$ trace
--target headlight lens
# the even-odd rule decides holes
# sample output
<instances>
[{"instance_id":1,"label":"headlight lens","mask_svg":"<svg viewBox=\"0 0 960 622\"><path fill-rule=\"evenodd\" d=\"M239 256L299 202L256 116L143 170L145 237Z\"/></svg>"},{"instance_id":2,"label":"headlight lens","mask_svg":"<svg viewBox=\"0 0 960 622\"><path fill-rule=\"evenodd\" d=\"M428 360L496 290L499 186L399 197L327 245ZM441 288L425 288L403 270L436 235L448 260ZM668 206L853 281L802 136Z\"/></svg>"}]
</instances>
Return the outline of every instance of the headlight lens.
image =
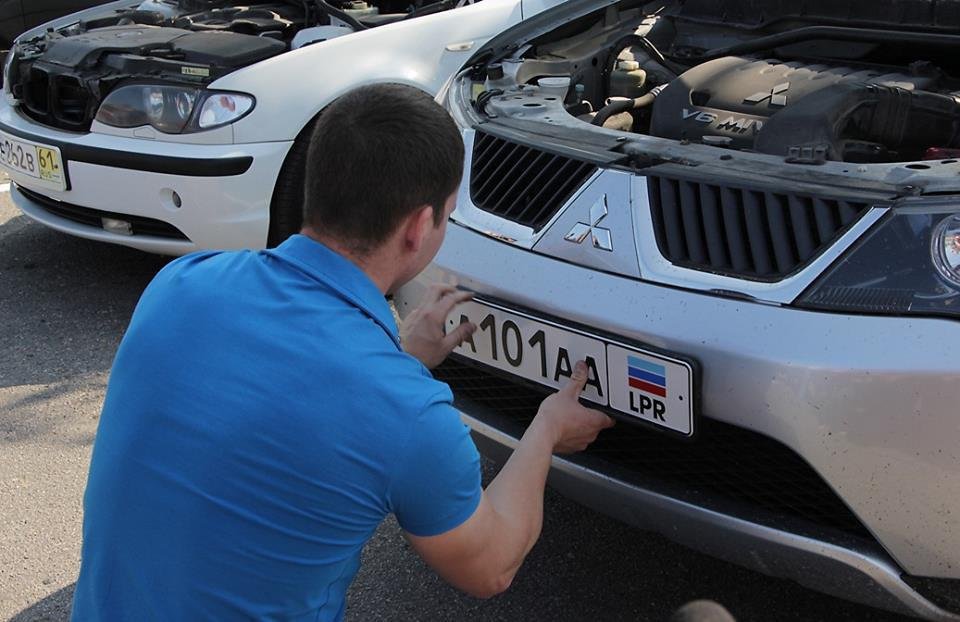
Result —
<instances>
[{"instance_id":1,"label":"headlight lens","mask_svg":"<svg viewBox=\"0 0 960 622\"><path fill-rule=\"evenodd\" d=\"M446 108L460 129L473 128L478 122L469 100L467 86L472 83L468 76L469 70L463 70L449 81L446 86L445 101L438 99Z\"/></svg>"},{"instance_id":2,"label":"headlight lens","mask_svg":"<svg viewBox=\"0 0 960 622\"><path fill-rule=\"evenodd\" d=\"M198 122L200 128L207 129L220 126L231 122L245 115L253 106L253 99L248 96L230 93L214 93L206 98L200 111Z\"/></svg>"},{"instance_id":3,"label":"headlight lens","mask_svg":"<svg viewBox=\"0 0 960 622\"><path fill-rule=\"evenodd\" d=\"M893 210L801 296L797 304L809 308L878 314L904 314L960 316L960 214L954 206L916 206Z\"/></svg>"},{"instance_id":4,"label":"headlight lens","mask_svg":"<svg viewBox=\"0 0 960 622\"><path fill-rule=\"evenodd\" d=\"M149 125L162 132L172 134L188 133L216 128L239 120L251 110L255 103L253 97L246 94L209 91L187 87L160 85L130 85L114 90L101 104L96 117L97 121L115 127L128 128Z\"/></svg>"},{"instance_id":5,"label":"headlight lens","mask_svg":"<svg viewBox=\"0 0 960 622\"><path fill-rule=\"evenodd\" d=\"M934 264L941 276L956 287L960 289L960 215L954 215L945 219L938 225L933 234L933 246L932 251Z\"/></svg>"}]
</instances>

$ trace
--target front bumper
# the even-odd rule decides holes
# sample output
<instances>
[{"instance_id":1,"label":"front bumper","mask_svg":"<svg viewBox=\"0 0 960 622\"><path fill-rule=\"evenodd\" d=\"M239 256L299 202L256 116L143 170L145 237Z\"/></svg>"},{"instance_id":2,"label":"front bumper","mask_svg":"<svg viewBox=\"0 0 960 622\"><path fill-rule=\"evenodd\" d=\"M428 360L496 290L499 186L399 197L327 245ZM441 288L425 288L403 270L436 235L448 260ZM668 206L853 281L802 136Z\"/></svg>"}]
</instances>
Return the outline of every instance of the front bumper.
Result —
<instances>
[{"instance_id":1,"label":"front bumper","mask_svg":"<svg viewBox=\"0 0 960 622\"><path fill-rule=\"evenodd\" d=\"M278 175L292 141L221 145L176 143L94 134L75 134L41 126L20 115L14 108L0 102L0 130L16 137L60 148L67 172L67 188L63 192L43 185L31 177L9 170L12 181L27 192L12 192L14 203L29 217L45 225L71 235L128 246L150 252L177 255L203 249L260 248L266 246L271 198ZM158 235L159 227L150 228L150 233L129 235L111 232L96 224L101 214L122 219L124 215L164 223L176 233Z\"/></svg>"},{"instance_id":2,"label":"front bumper","mask_svg":"<svg viewBox=\"0 0 960 622\"><path fill-rule=\"evenodd\" d=\"M733 517L630 484L561 457L554 457L549 482L552 487L583 504L644 530L659 533L689 547L770 575L794 580L807 587L843 598L896 612L932 620L956 621L960 618L939 608L905 583L897 566L879 547L872 547L857 540L830 542ZM501 429L507 425L492 412L477 412L472 409L461 416L471 428L478 446L484 455L499 463L504 463L519 440Z\"/></svg>"},{"instance_id":3,"label":"front bumper","mask_svg":"<svg viewBox=\"0 0 960 622\"><path fill-rule=\"evenodd\" d=\"M900 574L960 579L960 535L955 517L960 515L960 419L958 415L960 362L954 348L960 341L960 324L947 320L842 316L721 298L614 276L551 259L453 225L434 266L397 296L397 308L403 316L419 298L428 281L452 282L491 298L696 358L701 366L701 411L713 419L772 438L799 455L837 494L875 538L876 545L806 535L691 504L621 480L603 471L556 458L553 478L558 487L595 508L737 562L855 600L934 619L958 619L924 598L901 579ZM462 401L463 414L492 453L511 446L514 438L492 413Z\"/></svg>"}]
</instances>

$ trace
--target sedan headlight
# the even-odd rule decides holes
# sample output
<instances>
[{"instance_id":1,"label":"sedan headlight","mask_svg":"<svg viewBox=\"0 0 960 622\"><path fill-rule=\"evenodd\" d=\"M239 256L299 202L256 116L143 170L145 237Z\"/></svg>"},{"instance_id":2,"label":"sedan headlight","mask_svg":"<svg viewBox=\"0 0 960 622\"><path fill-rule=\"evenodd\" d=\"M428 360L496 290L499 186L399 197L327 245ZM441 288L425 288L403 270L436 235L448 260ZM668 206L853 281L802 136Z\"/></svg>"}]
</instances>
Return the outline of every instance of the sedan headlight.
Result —
<instances>
[{"instance_id":1,"label":"sedan headlight","mask_svg":"<svg viewBox=\"0 0 960 622\"><path fill-rule=\"evenodd\" d=\"M895 314L942 315L960 318L960 213L955 202L951 204L928 204L895 208L823 275L798 301L799 306L819 309L877 314Z\"/></svg>"},{"instance_id":2,"label":"sedan headlight","mask_svg":"<svg viewBox=\"0 0 960 622\"><path fill-rule=\"evenodd\" d=\"M252 96L239 93L211 91L186 87L163 85L129 85L117 89L108 95L101 105L96 116L97 121L114 127L127 128L149 125L162 132L170 134L188 133L216 128L239 120L253 109L255 102Z\"/></svg>"},{"instance_id":3,"label":"sedan headlight","mask_svg":"<svg viewBox=\"0 0 960 622\"><path fill-rule=\"evenodd\" d=\"M3 89L8 101L11 105L15 105L16 101L12 96L10 89L10 81L12 66L16 56L16 49L14 48L8 51L4 61L2 73Z\"/></svg>"}]
</instances>

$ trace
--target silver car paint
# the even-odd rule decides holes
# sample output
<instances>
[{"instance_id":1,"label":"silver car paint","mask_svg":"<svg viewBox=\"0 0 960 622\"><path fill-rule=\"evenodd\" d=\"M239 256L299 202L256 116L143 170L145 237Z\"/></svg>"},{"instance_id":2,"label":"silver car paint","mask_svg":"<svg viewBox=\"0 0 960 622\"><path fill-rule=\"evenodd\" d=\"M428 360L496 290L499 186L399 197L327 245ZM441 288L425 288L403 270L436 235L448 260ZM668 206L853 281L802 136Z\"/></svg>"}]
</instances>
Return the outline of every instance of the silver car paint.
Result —
<instances>
[{"instance_id":1,"label":"silver car paint","mask_svg":"<svg viewBox=\"0 0 960 622\"><path fill-rule=\"evenodd\" d=\"M585 184L582 190L571 200L570 205L544 231L534 248L538 252L549 255L563 257L577 264L638 278L640 274L635 240L632 234L633 218L631 191L631 175L607 172L599 174ZM594 227L606 230L612 250L597 249L592 240L592 231ZM582 242L575 242L566 238L580 224L586 225L591 232ZM592 207L601 202L606 205L607 213L596 223L591 216Z\"/></svg>"},{"instance_id":2,"label":"silver car paint","mask_svg":"<svg viewBox=\"0 0 960 622\"><path fill-rule=\"evenodd\" d=\"M452 282L483 295L696 358L700 362L703 412L711 417L774 437L801 455L843 499L905 571L920 576L960 578L960 384L960 322L940 319L852 316L822 313L718 297L639 281L561 262L452 224L434 265L398 296L398 308L403 315L428 281Z\"/></svg>"},{"instance_id":3,"label":"silver car paint","mask_svg":"<svg viewBox=\"0 0 960 622\"><path fill-rule=\"evenodd\" d=\"M960 622L960 616L949 613L928 600L903 581L900 569L883 551L864 546L862 542L827 541L733 517L624 482L589 469L563 457L554 456L549 479L550 486L584 504L644 530L656 532L693 548L769 575L792 579L807 587L865 604L938 622ZM465 423L470 426L477 443L484 455L499 463L505 462L519 441L488 422L495 414L473 410L468 406L461 416Z\"/></svg>"}]
</instances>

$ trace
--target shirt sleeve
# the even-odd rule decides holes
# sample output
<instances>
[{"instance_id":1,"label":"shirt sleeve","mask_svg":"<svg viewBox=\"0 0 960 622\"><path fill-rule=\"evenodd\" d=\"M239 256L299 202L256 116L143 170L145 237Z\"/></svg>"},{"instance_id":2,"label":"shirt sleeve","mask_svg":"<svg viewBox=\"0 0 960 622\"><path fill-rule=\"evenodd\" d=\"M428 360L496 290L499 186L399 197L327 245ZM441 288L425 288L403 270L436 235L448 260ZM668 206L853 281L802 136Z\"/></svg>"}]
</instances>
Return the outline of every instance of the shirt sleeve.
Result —
<instances>
[{"instance_id":1,"label":"shirt sleeve","mask_svg":"<svg viewBox=\"0 0 960 622\"><path fill-rule=\"evenodd\" d=\"M392 481L390 492L391 509L403 529L413 535L423 537L442 534L460 525L473 515L480 502L482 492L479 454L469 432L469 428L460 420L459 413L447 402L431 402L420 414L409 438Z\"/></svg>"}]
</instances>

